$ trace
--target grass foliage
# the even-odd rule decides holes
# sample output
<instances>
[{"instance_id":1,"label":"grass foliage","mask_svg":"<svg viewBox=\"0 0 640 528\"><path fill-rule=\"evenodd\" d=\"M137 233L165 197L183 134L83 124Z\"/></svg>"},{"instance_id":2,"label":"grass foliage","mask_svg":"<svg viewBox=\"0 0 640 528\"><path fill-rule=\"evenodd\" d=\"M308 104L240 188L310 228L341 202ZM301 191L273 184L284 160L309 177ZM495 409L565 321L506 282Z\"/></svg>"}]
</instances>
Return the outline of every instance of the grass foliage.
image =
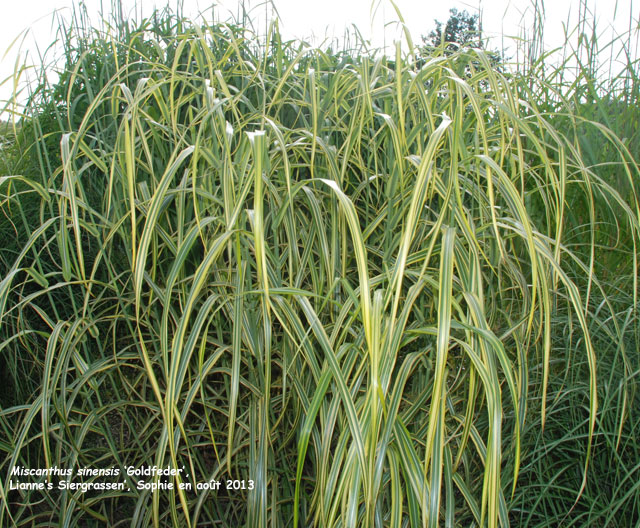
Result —
<instances>
[{"instance_id":1,"label":"grass foliage","mask_svg":"<svg viewBox=\"0 0 640 528\"><path fill-rule=\"evenodd\" d=\"M282 40L276 23L260 38L244 24L191 22L168 10L139 21L122 18L92 26L80 8L63 30L65 70L53 85L43 74L25 109L1 175L0 348L3 364L0 420L1 526L429 526L631 526L640 524L638 363L638 119L637 64L629 58L626 71L597 82L591 63L582 63L572 80L539 57L498 71L483 50L439 48L424 58L398 48L393 58L366 52L364 45L338 51ZM134 477L123 477L131 491L8 491L12 466L67 468L168 465L186 470L174 483L251 478L254 489L214 492L137 490ZM584 41L565 63L579 61L594 41Z\"/></svg>"}]
</instances>

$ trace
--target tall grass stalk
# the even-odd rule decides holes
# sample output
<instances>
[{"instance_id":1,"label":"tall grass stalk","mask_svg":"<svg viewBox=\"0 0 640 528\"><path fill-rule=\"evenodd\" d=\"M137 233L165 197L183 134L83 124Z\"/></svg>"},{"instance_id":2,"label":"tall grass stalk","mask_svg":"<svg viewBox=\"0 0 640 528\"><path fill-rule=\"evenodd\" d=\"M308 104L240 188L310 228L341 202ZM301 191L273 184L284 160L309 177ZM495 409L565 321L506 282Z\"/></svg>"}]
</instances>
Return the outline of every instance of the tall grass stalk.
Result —
<instances>
[{"instance_id":1,"label":"tall grass stalk","mask_svg":"<svg viewBox=\"0 0 640 528\"><path fill-rule=\"evenodd\" d=\"M0 180L3 216L15 224L15 245L3 249L0 289L0 352L6 365L0 415L2 464L0 525L225 526L461 526L556 525L614 524L622 513L638 523L638 467L622 458L638 455L636 382L638 377L637 246L640 223L636 130L628 136L603 119L630 101L595 90L584 107L579 82L566 86L560 70L538 69L532 51L525 74L497 71L483 50L437 51L425 58L414 47L391 58L352 48L341 53L283 39L275 23L261 40L241 24L192 22L165 10L139 20L116 19L93 27L79 7L61 37L67 65L54 87L43 81L27 104L14 159ZM137 490L135 478L123 476L129 490L101 494L66 491L9 491L10 470L15 466L60 468L150 466L185 468L172 491ZM236 478L253 484L237 491L195 491L195 483ZM598 489L601 474L619 490ZM604 460L611 452L622 461L615 469ZM637 76L637 63L630 63L626 74ZM593 73L580 62L585 81Z\"/></svg>"}]
</instances>

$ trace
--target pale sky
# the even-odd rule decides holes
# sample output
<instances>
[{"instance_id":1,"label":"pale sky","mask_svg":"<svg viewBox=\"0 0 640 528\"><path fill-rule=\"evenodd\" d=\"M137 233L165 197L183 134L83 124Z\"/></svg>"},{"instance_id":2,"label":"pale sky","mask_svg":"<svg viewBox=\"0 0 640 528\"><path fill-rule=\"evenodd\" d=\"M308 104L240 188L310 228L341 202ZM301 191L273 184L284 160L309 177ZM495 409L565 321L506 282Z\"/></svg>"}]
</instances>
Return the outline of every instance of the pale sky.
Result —
<instances>
[{"instance_id":1,"label":"pale sky","mask_svg":"<svg viewBox=\"0 0 640 528\"><path fill-rule=\"evenodd\" d=\"M320 44L325 36L340 37L351 24L355 24L366 39L370 39L373 47L388 46L402 37L393 5L389 0L329 0L316 1L291 0L274 0L280 19L280 27L285 38L316 36L313 44ZM493 48L502 48L501 36L522 36L521 27L531 28L535 0L395 0L414 41L418 42L435 27L434 18L444 22L448 19L450 8L465 9L471 13L482 12L484 36L494 36ZM0 19L0 83L10 76L18 58L32 64L38 62L38 46L42 53L54 40L57 27L52 16L54 7L67 17L73 0L2 0L2 15ZM640 0L588 0L588 6L596 14L599 32L614 31L620 33L628 30L631 19L635 28L640 18ZM547 48L558 47L563 41L563 25L571 12L570 28L577 22L578 0L547 0L544 4L546 22L544 28ZM264 27L265 14L271 18L272 10L266 10L264 0L246 0L245 5L252 10L253 18L260 27ZM163 0L123 0L125 13L132 10L134 5L146 15L150 13L154 5L161 6L166 5ZM195 18L202 10L208 10L213 3L209 0L184 0L184 13ZM239 0L218 0L216 18L225 21L229 12L236 14ZM107 8L112 0L85 0L89 13L97 21L101 3ZM0 109L11 92L10 80L0 85ZM22 34L10 50L11 43ZM169 4L175 6L176 0L169 0ZM602 42L612 40L605 37Z\"/></svg>"}]
</instances>

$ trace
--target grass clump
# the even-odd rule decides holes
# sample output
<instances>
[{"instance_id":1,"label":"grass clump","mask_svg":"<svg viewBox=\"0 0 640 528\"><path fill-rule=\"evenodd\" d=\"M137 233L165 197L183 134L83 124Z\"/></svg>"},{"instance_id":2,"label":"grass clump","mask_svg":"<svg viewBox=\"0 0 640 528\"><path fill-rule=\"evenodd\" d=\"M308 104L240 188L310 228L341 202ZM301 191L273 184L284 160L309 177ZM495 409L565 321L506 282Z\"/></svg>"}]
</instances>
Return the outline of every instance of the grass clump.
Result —
<instances>
[{"instance_id":1,"label":"grass clump","mask_svg":"<svg viewBox=\"0 0 640 528\"><path fill-rule=\"evenodd\" d=\"M637 324L638 165L631 144L575 104L577 97L555 78L493 69L491 56L482 50L437 48L420 62L398 48L393 59L354 48L337 53L282 39L275 23L262 41L241 24L191 22L167 10L142 20L92 27L79 11L63 36L66 66L57 85L40 84L26 108L20 134L26 154L2 176L2 208L23 223L14 254L3 250L4 275L0 287L1 353L8 366L0 416L3 480L0 525L253 526L465 526L548 525L574 518L573 525L613 524L623 516L637 523L637 453ZM119 468L127 489L107 493L51 490L9 491L10 470L13 466ZM142 491L124 468L151 466L185 468L171 483L192 483L193 490ZM239 490L195 491L196 482L245 480ZM584 155L586 140L607 146L606 166ZM621 194L612 174L628 187Z\"/></svg>"}]
</instances>

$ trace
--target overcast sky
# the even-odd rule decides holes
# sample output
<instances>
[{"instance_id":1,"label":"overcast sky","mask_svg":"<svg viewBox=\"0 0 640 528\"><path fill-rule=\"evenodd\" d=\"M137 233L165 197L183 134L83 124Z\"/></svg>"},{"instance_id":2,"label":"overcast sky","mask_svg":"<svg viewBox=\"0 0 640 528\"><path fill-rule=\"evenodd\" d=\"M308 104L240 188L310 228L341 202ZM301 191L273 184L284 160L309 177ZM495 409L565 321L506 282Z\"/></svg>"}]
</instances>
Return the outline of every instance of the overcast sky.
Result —
<instances>
[{"instance_id":1,"label":"overcast sky","mask_svg":"<svg viewBox=\"0 0 640 528\"><path fill-rule=\"evenodd\" d=\"M281 21L280 26L285 38L316 36L313 43L320 44L325 36L340 37L351 24L355 24L366 39L370 39L374 48L389 44L401 37L396 15L390 0L329 0L315 1L293 0L274 0ZM471 0L467 2L456 0L395 0L416 43L434 28L434 20L447 21L450 8L465 9L471 13L482 12L483 35L495 37L493 48L502 48L501 35L522 36L521 27L530 27L533 19L533 0ZM71 0L3 0L0 22L0 82L10 76L16 62L19 42L21 51L20 59L38 63L37 46L42 52L53 41L56 28L52 15L54 4L64 14L70 12ZM603 32L612 27L619 33L626 31L632 19L636 27L640 16L640 0L588 0L588 5L596 14L599 31ZM563 25L571 12L571 28L577 22L578 0L548 0L544 2L545 16L545 38L548 48L559 46L563 39ZM161 0L122 0L126 12L132 10L134 5L146 15L150 13L154 5L162 6L166 3ZM184 0L184 12L194 18L202 11L210 12L211 0ZM224 21L229 13L237 14L239 0L218 0L216 18ZM265 5L262 0L246 0L244 4L253 10L253 18L264 27ZM89 12L97 20L102 0L84 0ZM0 86L0 101L6 100L12 91L8 80ZM7 53L12 41L22 34L22 38ZM112 0L103 0L106 9ZM169 4L175 6L177 0L169 0ZM273 16L269 9L266 16ZM31 27L27 33L20 32Z\"/></svg>"}]
</instances>

